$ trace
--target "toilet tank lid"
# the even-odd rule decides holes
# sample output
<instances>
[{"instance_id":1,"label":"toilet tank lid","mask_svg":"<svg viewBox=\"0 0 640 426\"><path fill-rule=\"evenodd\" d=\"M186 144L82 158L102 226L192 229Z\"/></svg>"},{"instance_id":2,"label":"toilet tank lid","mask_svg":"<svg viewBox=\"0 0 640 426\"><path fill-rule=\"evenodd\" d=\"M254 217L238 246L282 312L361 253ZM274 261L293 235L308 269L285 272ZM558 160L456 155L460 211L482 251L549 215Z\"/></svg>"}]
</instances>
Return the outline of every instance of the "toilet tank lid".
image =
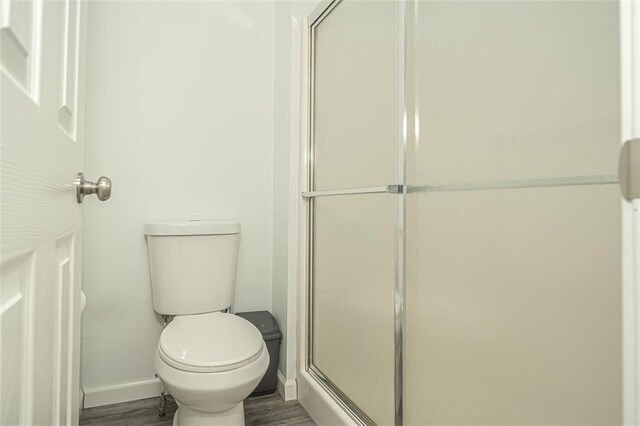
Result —
<instances>
[{"instance_id":1,"label":"toilet tank lid","mask_svg":"<svg viewBox=\"0 0 640 426\"><path fill-rule=\"evenodd\" d=\"M159 221L155 222L150 222L145 224L144 229L144 234L153 236L206 235L233 234L240 233L240 225L238 222L226 221Z\"/></svg>"}]
</instances>

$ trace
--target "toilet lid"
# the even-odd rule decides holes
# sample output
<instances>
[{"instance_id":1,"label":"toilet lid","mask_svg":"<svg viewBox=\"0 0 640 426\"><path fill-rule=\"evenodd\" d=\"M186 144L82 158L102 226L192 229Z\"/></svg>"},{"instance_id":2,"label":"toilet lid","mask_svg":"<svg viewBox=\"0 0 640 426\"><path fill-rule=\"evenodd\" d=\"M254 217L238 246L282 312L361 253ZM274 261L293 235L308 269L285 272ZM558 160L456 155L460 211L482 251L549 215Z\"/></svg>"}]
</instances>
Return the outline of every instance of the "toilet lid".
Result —
<instances>
[{"instance_id":1,"label":"toilet lid","mask_svg":"<svg viewBox=\"0 0 640 426\"><path fill-rule=\"evenodd\" d=\"M261 334L257 328L247 320L232 314L218 312L196 315L176 316L172 322L166 326L159 339L158 350L159 356L168 364L181 370L197 372L218 372L231 370L247 365L259 357L262 351L264 343Z\"/></svg>"}]
</instances>

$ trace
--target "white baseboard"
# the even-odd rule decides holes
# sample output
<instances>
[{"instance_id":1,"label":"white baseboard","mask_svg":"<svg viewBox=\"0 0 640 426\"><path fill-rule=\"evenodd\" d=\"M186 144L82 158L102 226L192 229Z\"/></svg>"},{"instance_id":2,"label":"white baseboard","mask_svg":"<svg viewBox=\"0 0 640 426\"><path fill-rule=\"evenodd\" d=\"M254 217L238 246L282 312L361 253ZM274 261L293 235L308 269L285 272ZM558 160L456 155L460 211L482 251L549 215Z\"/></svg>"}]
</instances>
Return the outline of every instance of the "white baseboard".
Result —
<instances>
[{"instance_id":1,"label":"white baseboard","mask_svg":"<svg viewBox=\"0 0 640 426\"><path fill-rule=\"evenodd\" d=\"M80 389L79 393L78 408L79 415L81 414L84 408L85 404L84 402L85 398L85 394L83 389Z\"/></svg>"},{"instance_id":2,"label":"white baseboard","mask_svg":"<svg viewBox=\"0 0 640 426\"><path fill-rule=\"evenodd\" d=\"M159 396L161 392L161 383L157 377L152 379L144 380L108 386L84 388L84 407L88 408L141 399Z\"/></svg>"},{"instance_id":3,"label":"white baseboard","mask_svg":"<svg viewBox=\"0 0 640 426\"><path fill-rule=\"evenodd\" d=\"M88 408L118 403L159 396L161 392L161 384L158 378L151 379L100 387L88 387L83 389L84 393L84 408ZM277 374L277 390L284 400L288 401L297 399L297 388L295 379L285 379L284 375L278 369Z\"/></svg>"},{"instance_id":4,"label":"white baseboard","mask_svg":"<svg viewBox=\"0 0 640 426\"><path fill-rule=\"evenodd\" d=\"M295 400L297 399L297 388L295 379L286 379L279 369L277 372L277 389L282 398L286 401Z\"/></svg>"}]
</instances>

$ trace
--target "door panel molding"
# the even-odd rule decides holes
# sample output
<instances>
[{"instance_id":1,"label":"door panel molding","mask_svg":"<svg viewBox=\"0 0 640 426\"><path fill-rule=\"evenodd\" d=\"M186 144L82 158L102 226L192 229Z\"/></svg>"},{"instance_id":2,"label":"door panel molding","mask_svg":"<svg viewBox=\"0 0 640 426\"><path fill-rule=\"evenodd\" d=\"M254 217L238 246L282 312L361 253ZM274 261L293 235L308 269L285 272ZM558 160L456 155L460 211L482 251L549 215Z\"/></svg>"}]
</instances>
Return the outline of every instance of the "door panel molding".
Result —
<instances>
[{"instance_id":1,"label":"door panel molding","mask_svg":"<svg viewBox=\"0 0 640 426\"><path fill-rule=\"evenodd\" d=\"M33 417L33 357L34 343L33 318L36 250L31 250L3 263L0 272L0 345L2 349L0 367L0 424L31 424Z\"/></svg>"},{"instance_id":2,"label":"door panel molding","mask_svg":"<svg viewBox=\"0 0 640 426\"><path fill-rule=\"evenodd\" d=\"M54 318L55 327L54 336L53 395L52 420L53 424L71 424L72 412L74 405L72 386L74 331L74 321L75 302L74 255L75 235L71 234L58 239L56 246L57 278L54 297L56 302Z\"/></svg>"},{"instance_id":3,"label":"door panel molding","mask_svg":"<svg viewBox=\"0 0 640 426\"><path fill-rule=\"evenodd\" d=\"M41 43L42 0L21 1L17 0L3 0L0 9L0 46L1 68L34 102L38 103L40 55Z\"/></svg>"},{"instance_id":4,"label":"door panel molding","mask_svg":"<svg viewBox=\"0 0 640 426\"><path fill-rule=\"evenodd\" d=\"M63 49L61 83L60 106L58 113L58 121L60 126L75 143L76 135L76 123L77 97L80 31L80 0L66 0L65 3Z\"/></svg>"}]
</instances>

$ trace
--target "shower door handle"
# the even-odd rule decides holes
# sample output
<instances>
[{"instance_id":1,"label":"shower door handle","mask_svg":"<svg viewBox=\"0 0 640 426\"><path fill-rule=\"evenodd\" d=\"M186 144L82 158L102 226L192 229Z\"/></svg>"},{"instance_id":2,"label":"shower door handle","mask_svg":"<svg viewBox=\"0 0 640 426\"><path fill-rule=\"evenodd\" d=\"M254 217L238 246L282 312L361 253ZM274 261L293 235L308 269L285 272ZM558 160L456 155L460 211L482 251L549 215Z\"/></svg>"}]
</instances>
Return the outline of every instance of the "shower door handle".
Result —
<instances>
[{"instance_id":1,"label":"shower door handle","mask_svg":"<svg viewBox=\"0 0 640 426\"><path fill-rule=\"evenodd\" d=\"M634 199L640 199L640 138L627 140L622 146L619 159L619 180L622 196L626 199L630 201Z\"/></svg>"},{"instance_id":2,"label":"shower door handle","mask_svg":"<svg viewBox=\"0 0 640 426\"><path fill-rule=\"evenodd\" d=\"M364 187L330 190L308 191L302 191L302 197L308 199L323 196L352 195L361 194L375 194L379 193L394 194L401 194L405 193L406 189L404 185L394 184L390 185L371 187Z\"/></svg>"}]
</instances>

